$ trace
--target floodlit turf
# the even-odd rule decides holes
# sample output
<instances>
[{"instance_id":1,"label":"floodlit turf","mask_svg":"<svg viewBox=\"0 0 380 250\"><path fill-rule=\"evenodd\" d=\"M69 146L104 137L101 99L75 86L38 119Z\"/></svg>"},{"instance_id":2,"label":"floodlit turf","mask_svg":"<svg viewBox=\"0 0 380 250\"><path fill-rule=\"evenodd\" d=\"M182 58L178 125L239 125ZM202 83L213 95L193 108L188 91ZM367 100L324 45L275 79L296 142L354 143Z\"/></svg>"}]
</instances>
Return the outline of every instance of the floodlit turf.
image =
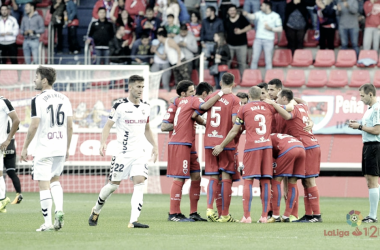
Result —
<instances>
[{"instance_id":1,"label":"floodlit turf","mask_svg":"<svg viewBox=\"0 0 380 250\"><path fill-rule=\"evenodd\" d=\"M64 194L64 201L65 223L64 228L58 232L34 232L44 222L40 210L39 193L24 193L24 199L20 205L7 205L8 212L4 214L0 213L0 249L115 249L190 249L194 250L209 249L279 249L379 249L378 229L375 234L376 238L365 237L365 227L370 235L375 231L375 227L370 226L380 227L380 223L358 226L363 235L357 237L351 234L355 228L349 226L346 222L346 214L353 209L361 211L364 218L368 212L368 199L336 198L321 198L321 207L324 222L316 224L306 223L247 224L233 223L211 223L207 222L185 223L167 222L167 216L169 205L169 195L145 195L143 209L140 221L149 225L150 229L127 229L130 213L130 195L114 194L107 202L100 216L97 227L89 227L87 222L92 208L97 198L97 194ZM233 197L231 211L233 217L240 220L243 214L241 197ZM252 218L255 222L259 218L261 209L259 198L254 196L252 207ZM187 195L182 198L182 212L188 216L189 210L189 199ZM199 204L201 216L205 217L206 205L206 197L202 195ZM325 236L328 231L348 231L349 236ZM300 198L300 212L303 212L303 200ZM11 200L15 197L15 193L7 193Z\"/></svg>"}]
</instances>

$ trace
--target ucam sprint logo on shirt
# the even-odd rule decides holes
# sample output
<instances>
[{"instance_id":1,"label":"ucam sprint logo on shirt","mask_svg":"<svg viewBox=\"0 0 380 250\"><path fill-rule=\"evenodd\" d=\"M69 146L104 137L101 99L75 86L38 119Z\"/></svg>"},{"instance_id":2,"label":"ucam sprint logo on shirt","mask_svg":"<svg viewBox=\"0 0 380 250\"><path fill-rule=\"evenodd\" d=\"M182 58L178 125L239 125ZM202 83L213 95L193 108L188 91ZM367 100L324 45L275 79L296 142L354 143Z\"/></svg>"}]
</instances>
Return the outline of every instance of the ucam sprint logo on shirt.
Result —
<instances>
[{"instance_id":1,"label":"ucam sprint logo on shirt","mask_svg":"<svg viewBox=\"0 0 380 250\"><path fill-rule=\"evenodd\" d=\"M262 143L270 141L269 139L264 139L266 138L262 137L258 140L255 140L255 143Z\"/></svg>"},{"instance_id":2,"label":"ucam sprint logo on shirt","mask_svg":"<svg viewBox=\"0 0 380 250\"><path fill-rule=\"evenodd\" d=\"M215 130L213 131L211 132L213 133L206 135L209 137L219 138L223 138L223 135L219 135L218 133L219 132Z\"/></svg>"}]
</instances>

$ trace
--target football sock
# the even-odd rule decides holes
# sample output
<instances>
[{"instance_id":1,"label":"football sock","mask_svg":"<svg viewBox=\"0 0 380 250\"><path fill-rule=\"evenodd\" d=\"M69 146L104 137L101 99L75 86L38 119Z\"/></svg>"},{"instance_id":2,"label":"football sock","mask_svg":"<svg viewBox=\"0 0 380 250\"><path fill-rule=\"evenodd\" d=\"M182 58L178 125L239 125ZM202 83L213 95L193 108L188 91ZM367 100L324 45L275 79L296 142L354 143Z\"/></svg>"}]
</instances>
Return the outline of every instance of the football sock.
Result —
<instances>
[{"instance_id":1,"label":"football sock","mask_svg":"<svg viewBox=\"0 0 380 250\"><path fill-rule=\"evenodd\" d=\"M221 187L222 187L221 183L218 183L217 188L216 199L215 201L219 217L222 215L222 204Z\"/></svg>"},{"instance_id":2,"label":"football sock","mask_svg":"<svg viewBox=\"0 0 380 250\"><path fill-rule=\"evenodd\" d=\"M373 189L369 189L369 193L370 211L369 216L374 219L378 218L377 217L377 213L379 198L379 189L377 188L371 188Z\"/></svg>"},{"instance_id":3,"label":"football sock","mask_svg":"<svg viewBox=\"0 0 380 250\"><path fill-rule=\"evenodd\" d=\"M170 214L177 214L181 213L180 205L181 201L182 192L182 188L185 182L174 180L172 184L170 196Z\"/></svg>"},{"instance_id":4,"label":"football sock","mask_svg":"<svg viewBox=\"0 0 380 250\"><path fill-rule=\"evenodd\" d=\"M222 182L221 194L222 200L222 215L225 216L229 215L229 210L231 199L231 195L232 191L231 188L232 184L232 180L230 179L223 179Z\"/></svg>"},{"instance_id":5,"label":"football sock","mask_svg":"<svg viewBox=\"0 0 380 250\"><path fill-rule=\"evenodd\" d=\"M296 191L296 195L293 207L293 210L291 211L291 215L295 216L296 218L300 217L298 216L299 200L299 192L297 184L295 184Z\"/></svg>"},{"instance_id":6,"label":"football sock","mask_svg":"<svg viewBox=\"0 0 380 250\"><path fill-rule=\"evenodd\" d=\"M57 181L50 184L50 189L51 193L55 206L55 211L63 211L63 190L59 181Z\"/></svg>"},{"instance_id":7,"label":"football sock","mask_svg":"<svg viewBox=\"0 0 380 250\"><path fill-rule=\"evenodd\" d=\"M198 200L199 202L200 195L201 185L200 187L201 182L200 180L198 181L191 181L190 192L189 190L190 206L190 214L197 212Z\"/></svg>"},{"instance_id":8,"label":"football sock","mask_svg":"<svg viewBox=\"0 0 380 250\"><path fill-rule=\"evenodd\" d=\"M217 197L216 195L217 195L218 179L212 178L211 177L207 188L208 192L207 193L207 208L209 209L213 209L213 205L214 201Z\"/></svg>"},{"instance_id":9,"label":"football sock","mask_svg":"<svg viewBox=\"0 0 380 250\"><path fill-rule=\"evenodd\" d=\"M304 197L305 213L306 215L310 215L314 214L312 213L312 209L309 201L308 194L308 189L306 188L304 188Z\"/></svg>"},{"instance_id":10,"label":"football sock","mask_svg":"<svg viewBox=\"0 0 380 250\"><path fill-rule=\"evenodd\" d=\"M6 188L4 178L3 176L0 176L0 200L2 200L6 198Z\"/></svg>"},{"instance_id":11,"label":"football sock","mask_svg":"<svg viewBox=\"0 0 380 250\"><path fill-rule=\"evenodd\" d=\"M380 195L380 186L379 184L378 191L379 189L379 193ZM380 200L380 196L379 195L379 200Z\"/></svg>"},{"instance_id":12,"label":"football sock","mask_svg":"<svg viewBox=\"0 0 380 250\"><path fill-rule=\"evenodd\" d=\"M281 182L272 179L272 198L270 203L272 204L273 214L274 215L279 216L280 214L281 196ZM270 211L269 209L268 211Z\"/></svg>"},{"instance_id":13,"label":"football sock","mask_svg":"<svg viewBox=\"0 0 380 250\"><path fill-rule=\"evenodd\" d=\"M43 217L44 215L45 225L48 225L46 226L52 225L51 214L52 203L52 199L51 195L50 190L43 190L41 191L40 192L40 201Z\"/></svg>"},{"instance_id":14,"label":"football sock","mask_svg":"<svg viewBox=\"0 0 380 250\"><path fill-rule=\"evenodd\" d=\"M292 212L294 208L294 206L296 202L297 193L296 186L298 184L291 184L289 181L288 183L288 188L286 204L286 208L284 214L284 216L289 217Z\"/></svg>"},{"instance_id":15,"label":"football sock","mask_svg":"<svg viewBox=\"0 0 380 250\"><path fill-rule=\"evenodd\" d=\"M9 177L12 181L14 187L17 193L21 193L21 188L20 181L17 175L16 174L14 169L7 169L7 171L6 172Z\"/></svg>"},{"instance_id":16,"label":"football sock","mask_svg":"<svg viewBox=\"0 0 380 250\"><path fill-rule=\"evenodd\" d=\"M246 218L250 217L251 204L252 200L252 190L253 180L249 179L244 179L243 192L243 203L244 217Z\"/></svg>"},{"instance_id":17,"label":"football sock","mask_svg":"<svg viewBox=\"0 0 380 250\"><path fill-rule=\"evenodd\" d=\"M261 189L263 193L262 197L261 195L262 203L262 214L261 216L266 218L268 215L269 210L268 210L270 199L270 193L271 189L270 184L270 179L264 178L265 179L261 179L260 182L262 188Z\"/></svg>"},{"instance_id":18,"label":"football sock","mask_svg":"<svg viewBox=\"0 0 380 250\"><path fill-rule=\"evenodd\" d=\"M108 183L102 188L99 195L98 200L96 203L94 211L95 213L99 214L106 201L118 187L120 185L112 184Z\"/></svg>"},{"instance_id":19,"label":"football sock","mask_svg":"<svg viewBox=\"0 0 380 250\"><path fill-rule=\"evenodd\" d=\"M144 185L144 182L134 185L134 188L131 200L131 212L130 223L132 223L138 221L142 208L143 202L143 193L145 184Z\"/></svg>"},{"instance_id":20,"label":"football sock","mask_svg":"<svg viewBox=\"0 0 380 250\"><path fill-rule=\"evenodd\" d=\"M316 186L312 187L307 189L308 193L309 203L313 213L313 215L320 215L319 195L318 187Z\"/></svg>"}]
</instances>

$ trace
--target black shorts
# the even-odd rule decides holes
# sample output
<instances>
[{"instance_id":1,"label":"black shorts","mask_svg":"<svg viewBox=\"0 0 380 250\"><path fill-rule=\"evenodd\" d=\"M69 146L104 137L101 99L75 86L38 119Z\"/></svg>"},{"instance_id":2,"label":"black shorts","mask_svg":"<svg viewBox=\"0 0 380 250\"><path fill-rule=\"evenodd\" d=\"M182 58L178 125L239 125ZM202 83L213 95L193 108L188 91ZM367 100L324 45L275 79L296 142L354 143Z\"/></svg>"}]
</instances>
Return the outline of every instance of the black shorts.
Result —
<instances>
[{"instance_id":1,"label":"black shorts","mask_svg":"<svg viewBox=\"0 0 380 250\"><path fill-rule=\"evenodd\" d=\"M6 155L5 156L3 159L4 159L4 166L6 170L15 169L16 167L16 154L15 141L16 140L12 139L5 152Z\"/></svg>"},{"instance_id":2,"label":"black shorts","mask_svg":"<svg viewBox=\"0 0 380 250\"><path fill-rule=\"evenodd\" d=\"M380 176L380 142L367 142L363 144L362 161L362 171L363 175L365 175Z\"/></svg>"}]
</instances>

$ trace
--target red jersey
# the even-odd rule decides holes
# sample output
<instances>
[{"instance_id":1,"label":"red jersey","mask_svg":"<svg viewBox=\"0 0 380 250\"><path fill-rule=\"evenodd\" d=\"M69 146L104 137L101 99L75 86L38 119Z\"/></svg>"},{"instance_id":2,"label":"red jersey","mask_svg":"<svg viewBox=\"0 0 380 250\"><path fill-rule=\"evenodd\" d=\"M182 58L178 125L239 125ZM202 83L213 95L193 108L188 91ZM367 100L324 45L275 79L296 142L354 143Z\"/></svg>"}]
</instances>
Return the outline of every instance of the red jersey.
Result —
<instances>
[{"instance_id":1,"label":"red jersey","mask_svg":"<svg viewBox=\"0 0 380 250\"><path fill-rule=\"evenodd\" d=\"M238 111L240 107L240 99L233 94L227 94L229 95L224 95L216 102L212 108L207 111L207 116L206 129L205 133L204 142L205 148L211 149L215 146L221 144L233 126L232 116L236 116ZM235 140L232 140L225 148L225 150L235 150L236 146ZM219 93L215 92L207 97L205 101L213 97Z\"/></svg>"},{"instance_id":2,"label":"red jersey","mask_svg":"<svg viewBox=\"0 0 380 250\"><path fill-rule=\"evenodd\" d=\"M126 41L127 39L129 42L129 44L131 44L133 39L133 28L129 27L129 25L127 24L123 27L125 28L125 32L123 33L125 33L122 39Z\"/></svg>"},{"instance_id":3,"label":"red jersey","mask_svg":"<svg viewBox=\"0 0 380 250\"><path fill-rule=\"evenodd\" d=\"M192 146L195 136L194 123L192 119L192 116L195 111L200 114L199 110L201 105L205 102L201 98L194 96L182 98L175 98L174 105L177 107L174 118L173 123L174 126L172 135L170 139L169 146L170 144L179 145L185 145ZM191 131L191 133L188 132Z\"/></svg>"},{"instance_id":4,"label":"red jersey","mask_svg":"<svg viewBox=\"0 0 380 250\"><path fill-rule=\"evenodd\" d=\"M270 137L271 131L271 124L273 117L276 112L273 106L261 101L253 101L243 106L238 112L236 122L237 125L245 125L246 133L246 141L245 148L244 152L248 152L258 150L269 148L272 148L272 145Z\"/></svg>"},{"instance_id":5,"label":"red jersey","mask_svg":"<svg viewBox=\"0 0 380 250\"><path fill-rule=\"evenodd\" d=\"M200 24L195 24L187 23L186 26L187 24L188 31L189 31L193 34L196 39L197 43L198 41L198 45L199 45L201 29L202 25Z\"/></svg>"},{"instance_id":6,"label":"red jersey","mask_svg":"<svg viewBox=\"0 0 380 250\"><path fill-rule=\"evenodd\" d=\"M294 148L304 148L303 143L298 140L294 137L290 135L277 133L273 133L272 132L271 137L273 148L272 150L273 154L273 158L277 159L277 158L281 157L287 153L290 150Z\"/></svg>"},{"instance_id":7,"label":"red jersey","mask_svg":"<svg viewBox=\"0 0 380 250\"><path fill-rule=\"evenodd\" d=\"M302 129L306 126L306 125L309 119L308 114L308 109L307 105L302 104L298 104L294 106L294 110L291 113L292 118L285 123L285 133L294 136L294 137L302 142L306 150L312 148L319 147L318 141L317 140L314 136L312 132L307 132Z\"/></svg>"},{"instance_id":8,"label":"red jersey","mask_svg":"<svg viewBox=\"0 0 380 250\"><path fill-rule=\"evenodd\" d=\"M164 116L163 123L173 123L174 121L174 119L177 108L174 104L170 104L170 106L168 108L167 112ZM169 131L169 139L171 138L173 131Z\"/></svg>"},{"instance_id":9,"label":"red jersey","mask_svg":"<svg viewBox=\"0 0 380 250\"><path fill-rule=\"evenodd\" d=\"M274 133L283 133L284 128L285 124L284 125L285 119L282 118L280 114L276 113L278 114L275 114L273 120L272 119L271 132Z\"/></svg>"}]
</instances>

